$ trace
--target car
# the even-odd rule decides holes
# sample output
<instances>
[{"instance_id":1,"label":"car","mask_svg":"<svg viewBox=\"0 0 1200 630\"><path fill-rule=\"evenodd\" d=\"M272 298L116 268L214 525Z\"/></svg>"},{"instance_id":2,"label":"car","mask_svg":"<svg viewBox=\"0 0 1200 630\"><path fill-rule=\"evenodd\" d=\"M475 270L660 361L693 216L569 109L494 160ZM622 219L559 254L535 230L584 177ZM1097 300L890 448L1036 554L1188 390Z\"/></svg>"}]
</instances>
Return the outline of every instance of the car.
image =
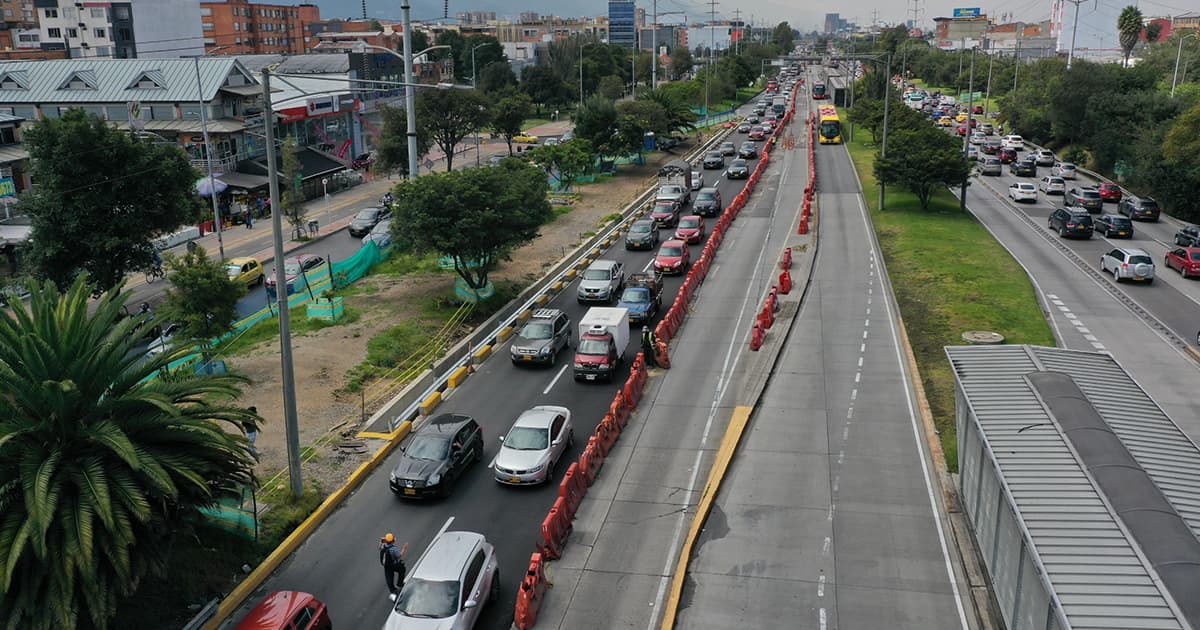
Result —
<instances>
[{"instance_id":1,"label":"car","mask_svg":"<svg viewBox=\"0 0 1200 630\"><path fill-rule=\"evenodd\" d=\"M724 155L718 151L711 151L706 154L703 160L703 168L708 170L724 168L725 164Z\"/></svg>"},{"instance_id":2,"label":"car","mask_svg":"<svg viewBox=\"0 0 1200 630\"><path fill-rule=\"evenodd\" d=\"M690 200L690 190L684 186L673 184L660 185L656 194L656 200L665 199L670 199L674 200L681 205L686 205Z\"/></svg>"},{"instance_id":3,"label":"car","mask_svg":"<svg viewBox=\"0 0 1200 630\"><path fill-rule=\"evenodd\" d=\"M758 155L757 146L752 142L745 142L738 148L738 157L745 159L755 159Z\"/></svg>"},{"instance_id":4,"label":"car","mask_svg":"<svg viewBox=\"0 0 1200 630\"><path fill-rule=\"evenodd\" d=\"M1123 193L1119 185L1112 182L1102 182L1097 186L1103 202L1111 202L1118 203L1122 200Z\"/></svg>"},{"instance_id":5,"label":"car","mask_svg":"<svg viewBox=\"0 0 1200 630\"><path fill-rule=\"evenodd\" d=\"M399 498L414 499L449 496L459 480L471 465L480 461L483 454L483 440L482 431L477 421L469 415L454 413L444 413L433 417L414 431L406 443L401 446L400 460L389 474L389 487Z\"/></svg>"},{"instance_id":6,"label":"car","mask_svg":"<svg viewBox=\"0 0 1200 630\"><path fill-rule=\"evenodd\" d=\"M968 142L972 145L980 145L984 143L987 138L986 134L979 131L974 131L971 135Z\"/></svg>"},{"instance_id":7,"label":"car","mask_svg":"<svg viewBox=\"0 0 1200 630\"><path fill-rule=\"evenodd\" d=\"M382 630L467 630L475 626L485 604L500 600L500 567L495 549L482 534L463 531L445 531L438 534L410 570L399 593L393 596L394 603Z\"/></svg>"},{"instance_id":8,"label":"car","mask_svg":"<svg viewBox=\"0 0 1200 630\"><path fill-rule=\"evenodd\" d=\"M1023 177L1036 177L1037 173L1036 161L1027 158L1025 159L1017 159L1010 163L1009 170L1013 175Z\"/></svg>"},{"instance_id":9,"label":"car","mask_svg":"<svg viewBox=\"0 0 1200 630\"><path fill-rule=\"evenodd\" d=\"M696 215L688 215L680 218L674 234L674 239L681 240L689 244L696 244L701 242L705 235L705 223L703 217Z\"/></svg>"},{"instance_id":10,"label":"car","mask_svg":"<svg viewBox=\"0 0 1200 630\"><path fill-rule=\"evenodd\" d=\"M324 264L326 260L321 256L309 254L301 254L284 259L284 269L287 285L287 296L296 292L296 279L303 278L303 284L307 286L307 273ZM276 291L276 273L273 269L265 280L265 285L269 291Z\"/></svg>"},{"instance_id":11,"label":"car","mask_svg":"<svg viewBox=\"0 0 1200 630\"><path fill-rule=\"evenodd\" d=\"M1119 214L1103 214L1095 219L1094 224L1095 230L1108 238L1133 238L1134 229L1131 220Z\"/></svg>"},{"instance_id":12,"label":"car","mask_svg":"<svg viewBox=\"0 0 1200 630\"><path fill-rule=\"evenodd\" d=\"M1062 237L1079 236L1090 240L1094 230L1094 224L1091 216L1084 210L1073 208L1060 208L1053 211L1048 218L1048 228L1055 231Z\"/></svg>"},{"instance_id":13,"label":"car","mask_svg":"<svg viewBox=\"0 0 1200 630\"><path fill-rule=\"evenodd\" d=\"M493 155L485 161L486 166L493 167L497 167L509 156L505 155Z\"/></svg>"},{"instance_id":14,"label":"car","mask_svg":"<svg viewBox=\"0 0 1200 630\"><path fill-rule=\"evenodd\" d=\"M680 240L671 239L663 242L653 262L653 267L655 271L680 275L685 273L690 263L690 253L687 244Z\"/></svg>"},{"instance_id":15,"label":"car","mask_svg":"<svg viewBox=\"0 0 1200 630\"><path fill-rule=\"evenodd\" d=\"M1137 248L1116 248L1100 256L1100 268L1103 273L1112 273L1115 282L1130 280L1147 284L1153 283L1155 275L1155 267L1151 255L1144 250Z\"/></svg>"},{"instance_id":16,"label":"car","mask_svg":"<svg viewBox=\"0 0 1200 630\"><path fill-rule=\"evenodd\" d=\"M492 464L495 481L507 485L532 485L546 483L552 479L554 468L574 443L574 434L570 410L566 407L550 405L538 405L522 413L505 436L500 437L501 447Z\"/></svg>"},{"instance_id":17,"label":"car","mask_svg":"<svg viewBox=\"0 0 1200 630\"><path fill-rule=\"evenodd\" d=\"M625 248L629 250L644 249L651 250L659 244L659 237L657 227L653 219L643 219L632 222L625 236ZM700 197L704 195L704 191L710 189L701 189L698 194L697 204L698 206Z\"/></svg>"},{"instance_id":18,"label":"car","mask_svg":"<svg viewBox=\"0 0 1200 630\"><path fill-rule=\"evenodd\" d=\"M1024 143L1023 138L1019 135L1012 134L1005 136L1002 140L1002 147L1009 148L1019 151L1024 150Z\"/></svg>"},{"instance_id":19,"label":"car","mask_svg":"<svg viewBox=\"0 0 1200 630\"><path fill-rule=\"evenodd\" d=\"M955 118L955 122L960 123L965 123L968 118L968 114L964 111L965 112L960 112L956 114Z\"/></svg>"},{"instance_id":20,"label":"car","mask_svg":"<svg viewBox=\"0 0 1200 630\"><path fill-rule=\"evenodd\" d=\"M763 116L766 112L766 107L762 105L758 105L753 109L753 113L757 116Z\"/></svg>"},{"instance_id":21,"label":"car","mask_svg":"<svg viewBox=\"0 0 1200 630\"><path fill-rule=\"evenodd\" d=\"M972 145L973 146L968 146L966 155L967 159L973 161L977 161L979 156L979 151L976 146Z\"/></svg>"},{"instance_id":22,"label":"car","mask_svg":"<svg viewBox=\"0 0 1200 630\"><path fill-rule=\"evenodd\" d=\"M746 160L740 158L732 161L729 167L726 171L726 175L728 179L748 179L750 171Z\"/></svg>"},{"instance_id":23,"label":"car","mask_svg":"<svg viewBox=\"0 0 1200 630\"><path fill-rule=\"evenodd\" d=\"M766 136L766 128L760 125L755 125L757 126L753 127L749 134L749 138L752 140L763 140Z\"/></svg>"},{"instance_id":24,"label":"car","mask_svg":"<svg viewBox=\"0 0 1200 630\"><path fill-rule=\"evenodd\" d=\"M984 156L980 158L980 164L979 166L981 175L996 176L1000 176L1002 173L1002 163L999 157Z\"/></svg>"},{"instance_id":25,"label":"car","mask_svg":"<svg viewBox=\"0 0 1200 630\"><path fill-rule=\"evenodd\" d=\"M544 146L558 146L561 142L559 138L555 137L551 137L545 139L543 143Z\"/></svg>"},{"instance_id":26,"label":"car","mask_svg":"<svg viewBox=\"0 0 1200 630\"><path fill-rule=\"evenodd\" d=\"M522 133L512 136L512 143L527 144L538 144L540 140L537 136L529 134Z\"/></svg>"},{"instance_id":27,"label":"car","mask_svg":"<svg viewBox=\"0 0 1200 630\"><path fill-rule=\"evenodd\" d=\"M356 214L349 224L348 230L350 237L360 238L366 236L381 220L390 217L390 210L383 207L371 207L362 209Z\"/></svg>"},{"instance_id":28,"label":"car","mask_svg":"<svg viewBox=\"0 0 1200 630\"><path fill-rule=\"evenodd\" d=\"M738 133L746 134L750 133L753 126L749 122L744 122L739 124L737 128Z\"/></svg>"},{"instance_id":29,"label":"car","mask_svg":"<svg viewBox=\"0 0 1200 630\"><path fill-rule=\"evenodd\" d=\"M757 125L760 121L758 113L750 115L746 118L746 122Z\"/></svg>"},{"instance_id":30,"label":"car","mask_svg":"<svg viewBox=\"0 0 1200 630\"><path fill-rule=\"evenodd\" d=\"M156 356L169 351L174 338L183 328L182 324L172 322L165 325L160 325L154 326L151 330L153 339L147 348L146 355L150 357Z\"/></svg>"},{"instance_id":31,"label":"car","mask_svg":"<svg viewBox=\"0 0 1200 630\"><path fill-rule=\"evenodd\" d=\"M979 131L986 135L986 136L990 136L994 134L994 127L992 123L988 123L984 122L979 127Z\"/></svg>"},{"instance_id":32,"label":"car","mask_svg":"<svg viewBox=\"0 0 1200 630\"><path fill-rule=\"evenodd\" d=\"M1076 179L1077 175L1076 167L1073 163L1067 162L1056 162L1051 169L1051 174L1064 179Z\"/></svg>"},{"instance_id":33,"label":"car","mask_svg":"<svg viewBox=\"0 0 1200 630\"><path fill-rule=\"evenodd\" d=\"M513 365L534 364L554 365L560 351L570 345L571 320L564 311L554 308L540 308L533 311L530 317L513 338L510 348L510 357Z\"/></svg>"},{"instance_id":34,"label":"car","mask_svg":"<svg viewBox=\"0 0 1200 630\"><path fill-rule=\"evenodd\" d=\"M274 591L262 599L238 624L233 630L332 630L332 623L326 605L311 594L299 591Z\"/></svg>"},{"instance_id":35,"label":"car","mask_svg":"<svg viewBox=\"0 0 1200 630\"><path fill-rule=\"evenodd\" d=\"M698 191L696 199L693 204L693 210L698 216L715 217L720 215L723 209L723 205L721 195L718 188L713 187L708 187Z\"/></svg>"},{"instance_id":36,"label":"car","mask_svg":"<svg viewBox=\"0 0 1200 630\"><path fill-rule=\"evenodd\" d=\"M704 177L702 171L692 171L691 178L690 187L692 191L698 190L703 187L704 181Z\"/></svg>"},{"instance_id":37,"label":"car","mask_svg":"<svg viewBox=\"0 0 1200 630\"><path fill-rule=\"evenodd\" d=\"M1176 232L1174 239L1174 244L1183 247L1195 247L1200 246L1200 227L1194 226L1186 226Z\"/></svg>"},{"instance_id":38,"label":"car","mask_svg":"<svg viewBox=\"0 0 1200 630\"><path fill-rule=\"evenodd\" d=\"M577 292L577 299L579 303L592 302L610 302L618 298L625 281L623 262L605 259L600 259L591 263L580 275L580 280Z\"/></svg>"},{"instance_id":39,"label":"car","mask_svg":"<svg viewBox=\"0 0 1200 630\"><path fill-rule=\"evenodd\" d=\"M228 277L231 281L249 286L265 283L265 276L261 262L255 257L235 257L226 260L225 269Z\"/></svg>"},{"instance_id":40,"label":"car","mask_svg":"<svg viewBox=\"0 0 1200 630\"><path fill-rule=\"evenodd\" d=\"M1039 149L1033 153L1038 166L1053 166L1058 161L1053 151L1046 149Z\"/></svg>"},{"instance_id":41,"label":"car","mask_svg":"<svg viewBox=\"0 0 1200 630\"><path fill-rule=\"evenodd\" d=\"M1136 197L1130 196L1122 199L1118 205L1118 212L1135 220L1139 220L1158 221L1160 216L1160 209L1157 203L1154 199L1147 197Z\"/></svg>"},{"instance_id":42,"label":"car","mask_svg":"<svg viewBox=\"0 0 1200 630\"><path fill-rule=\"evenodd\" d=\"M967 128L966 124L958 124L955 129L955 134L959 136L967 136Z\"/></svg>"},{"instance_id":43,"label":"car","mask_svg":"<svg viewBox=\"0 0 1200 630\"><path fill-rule=\"evenodd\" d=\"M1061 177L1053 176L1046 176L1041 178L1039 185L1039 190L1047 195L1065 195L1066 186L1065 181Z\"/></svg>"},{"instance_id":44,"label":"car","mask_svg":"<svg viewBox=\"0 0 1200 630\"><path fill-rule=\"evenodd\" d=\"M1010 164L1018 160L1018 155L1016 150L1008 147L1001 147L997 154L1002 164Z\"/></svg>"},{"instance_id":45,"label":"car","mask_svg":"<svg viewBox=\"0 0 1200 630\"><path fill-rule=\"evenodd\" d=\"M1166 253L1164 263L1167 268L1178 269L1182 277L1185 278L1200 276L1200 247L1184 247L1172 249Z\"/></svg>"},{"instance_id":46,"label":"car","mask_svg":"<svg viewBox=\"0 0 1200 630\"><path fill-rule=\"evenodd\" d=\"M954 124L954 121L951 117L942 115L937 121L937 125L941 127L948 127Z\"/></svg>"},{"instance_id":47,"label":"car","mask_svg":"<svg viewBox=\"0 0 1200 630\"><path fill-rule=\"evenodd\" d=\"M1095 213L1101 212L1103 207L1103 202L1097 189L1089 187L1074 187L1067 190L1064 196L1064 204L1069 207L1078 207L1083 208L1090 212Z\"/></svg>"},{"instance_id":48,"label":"car","mask_svg":"<svg viewBox=\"0 0 1200 630\"><path fill-rule=\"evenodd\" d=\"M367 236L363 237L362 241L364 245L369 242L373 242L377 247L381 248L389 246L392 242L391 225L391 219L386 219L379 222L371 231Z\"/></svg>"},{"instance_id":49,"label":"car","mask_svg":"<svg viewBox=\"0 0 1200 630\"><path fill-rule=\"evenodd\" d=\"M736 145L730 141L722 142L718 149L722 156L732 156L736 155Z\"/></svg>"},{"instance_id":50,"label":"car","mask_svg":"<svg viewBox=\"0 0 1200 630\"><path fill-rule=\"evenodd\" d=\"M660 199L655 201L651 209L651 217L657 227L673 227L677 222L681 212L681 206L677 201L669 199Z\"/></svg>"},{"instance_id":51,"label":"car","mask_svg":"<svg viewBox=\"0 0 1200 630\"><path fill-rule=\"evenodd\" d=\"M994 138L988 138L981 146L982 151L987 154L997 154L1002 147L1001 140Z\"/></svg>"},{"instance_id":52,"label":"car","mask_svg":"<svg viewBox=\"0 0 1200 630\"><path fill-rule=\"evenodd\" d=\"M1037 199L1037 189L1032 183L1024 182L1018 182L1011 184L1008 188L1008 197L1015 202L1028 201L1036 203Z\"/></svg>"}]
</instances>

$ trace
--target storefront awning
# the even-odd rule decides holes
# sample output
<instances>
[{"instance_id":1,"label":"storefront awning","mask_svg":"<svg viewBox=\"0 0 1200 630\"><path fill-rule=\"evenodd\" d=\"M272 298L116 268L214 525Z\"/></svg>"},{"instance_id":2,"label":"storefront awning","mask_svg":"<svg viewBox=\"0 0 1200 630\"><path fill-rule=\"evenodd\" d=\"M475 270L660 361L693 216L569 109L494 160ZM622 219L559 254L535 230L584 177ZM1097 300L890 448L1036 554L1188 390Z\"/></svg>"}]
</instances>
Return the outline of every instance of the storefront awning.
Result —
<instances>
[{"instance_id":1,"label":"storefront awning","mask_svg":"<svg viewBox=\"0 0 1200 630\"><path fill-rule=\"evenodd\" d=\"M6 145L0 147L0 163L8 163L23 160L29 158L29 153L25 149L18 145Z\"/></svg>"},{"instance_id":2,"label":"storefront awning","mask_svg":"<svg viewBox=\"0 0 1200 630\"><path fill-rule=\"evenodd\" d=\"M249 191L253 191L258 189L267 187L269 182L265 176L236 172L222 174L217 178L226 183L231 188Z\"/></svg>"},{"instance_id":3,"label":"storefront awning","mask_svg":"<svg viewBox=\"0 0 1200 630\"><path fill-rule=\"evenodd\" d=\"M146 131L160 132L191 133L199 134L203 132L203 126L199 120L195 119L186 120L145 120L143 127ZM226 119L208 121L208 132L213 133L233 133L245 130L246 126L243 122ZM121 121L114 124L117 129L129 129L128 121Z\"/></svg>"}]
</instances>

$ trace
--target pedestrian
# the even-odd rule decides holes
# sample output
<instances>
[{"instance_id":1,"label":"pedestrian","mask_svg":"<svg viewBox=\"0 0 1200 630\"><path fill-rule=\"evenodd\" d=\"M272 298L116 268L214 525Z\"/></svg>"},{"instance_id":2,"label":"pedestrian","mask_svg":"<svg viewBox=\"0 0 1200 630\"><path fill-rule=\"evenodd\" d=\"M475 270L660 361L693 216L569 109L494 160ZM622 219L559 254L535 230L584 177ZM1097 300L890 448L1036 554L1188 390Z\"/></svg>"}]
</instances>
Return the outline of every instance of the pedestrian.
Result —
<instances>
[{"instance_id":1,"label":"pedestrian","mask_svg":"<svg viewBox=\"0 0 1200 630\"><path fill-rule=\"evenodd\" d=\"M643 326L642 330L641 343L642 350L646 364L650 367L657 367L657 362L655 358L655 346L656 339L653 330L648 326Z\"/></svg>"},{"instance_id":2,"label":"pedestrian","mask_svg":"<svg viewBox=\"0 0 1200 630\"><path fill-rule=\"evenodd\" d=\"M257 455L256 443L258 432L257 420L246 420L241 424L247 438L250 448L252 454ZM247 411L258 417L258 412L256 406L250 406Z\"/></svg>"},{"instance_id":3,"label":"pedestrian","mask_svg":"<svg viewBox=\"0 0 1200 630\"><path fill-rule=\"evenodd\" d=\"M244 213L244 218L246 229L253 229L253 217L248 207Z\"/></svg>"},{"instance_id":4,"label":"pedestrian","mask_svg":"<svg viewBox=\"0 0 1200 630\"><path fill-rule=\"evenodd\" d=\"M406 568L403 558L407 550L407 544L398 549L395 544L395 536L391 533L387 533L380 539L379 560L384 569L385 581L390 594L397 594L403 585L406 574Z\"/></svg>"}]
</instances>

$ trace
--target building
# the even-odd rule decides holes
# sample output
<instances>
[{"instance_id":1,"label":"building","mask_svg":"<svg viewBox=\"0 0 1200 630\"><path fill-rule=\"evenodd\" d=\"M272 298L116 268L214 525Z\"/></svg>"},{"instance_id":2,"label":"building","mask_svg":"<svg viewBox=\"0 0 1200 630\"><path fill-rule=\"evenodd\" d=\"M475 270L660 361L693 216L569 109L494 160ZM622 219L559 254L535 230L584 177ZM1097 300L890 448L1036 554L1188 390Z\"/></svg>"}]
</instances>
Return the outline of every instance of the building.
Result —
<instances>
[{"instance_id":1,"label":"building","mask_svg":"<svg viewBox=\"0 0 1200 630\"><path fill-rule=\"evenodd\" d=\"M73 0L33 0L39 22L40 46L42 50L66 50L69 58L169 58L204 54L199 2L195 0L126 0L122 2L77 2Z\"/></svg>"},{"instance_id":2,"label":"building","mask_svg":"<svg viewBox=\"0 0 1200 630\"><path fill-rule=\"evenodd\" d=\"M608 44L628 46L632 48L635 44L636 33L635 26L635 5L634 0L609 0L608 9L609 30L608 35Z\"/></svg>"},{"instance_id":3,"label":"building","mask_svg":"<svg viewBox=\"0 0 1200 630\"><path fill-rule=\"evenodd\" d=\"M1172 28L1175 30L1200 30L1200 12L1189 12L1172 17Z\"/></svg>"},{"instance_id":4,"label":"building","mask_svg":"<svg viewBox=\"0 0 1200 630\"><path fill-rule=\"evenodd\" d=\"M38 22L33 0L0 0L0 19L3 23L5 31L17 28L25 28L36 27Z\"/></svg>"},{"instance_id":5,"label":"building","mask_svg":"<svg viewBox=\"0 0 1200 630\"><path fill-rule=\"evenodd\" d=\"M1170 40L1173 30L1172 18L1167 17L1154 17L1146 21L1147 28L1156 25L1159 30L1158 37L1153 41L1156 43L1166 42ZM1146 41L1146 32L1144 29L1139 37L1141 41Z\"/></svg>"},{"instance_id":6,"label":"building","mask_svg":"<svg viewBox=\"0 0 1200 630\"><path fill-rule=\"evenodd\" d=\"M1031 24L1020 22L993 25L983 36L982 48L985 52L1009 56L1018 56L1024 60L1029 60L1055 56L1056 42L1054 37L1050 36L1051 21Z\"/></svg>"},{"instance_id":7,"label":"building","mask_svg":"<svg viewBox=\"0 0 1200 630\"><path fill-rule=\"evenodd\" d=\"M607 22L601 19L589 18L569 19L552 16L544 16L535 21L513 23L505 22L498 23L494 34L500 42L546 42L580 36L593 37L601 41L608 41L609 31Z\"/></svg>"},{"instance_id":8,"label":"building","mask_svg":"<svg viewBox=\"0 0 1200 630\"><path fill-rule=\"evenodd\" d=\"M26 171L26 162L29 156L21 145L21 137L20 128L24 121L22 117L4 113L0 113L0 202L7 207L15 198L18 194L28 189L30 184L29 177Z\"/></svg>"},{"instance_id":9,"label":"building","mask_svg":"<svg viewBox=\"0 0 1200 630\"><path fill-rule=\"evenodd\" d=\"M966 17L937 17L933 19L935 26L933 44L939 48L950 50L955 50L961 48L969 48L980 43L984 35L991 27L991 23L986 15L976 14Z\"/></svg>"},{"instance_id":10,"label":"building","mask_svg":"<svg viewBox=\"0 0 1200 630\"><path fill-rule=\"evenodd\" d=\"M459 25L485 25L497 22L497 13L490 11L468 11L466 12L460 12L456 13L456 20Z\"/></svg>"},{"instance_id":11,"label":"building","mask_svg":"<svg viewBox=\"0 0 1200 630\"><path fill-rule=\"evenodd\" d=\"M716 50L727 50L731 48L733 40L733 28L728 22L717 22L710 25L695 25L687 27L685 41L691 46L693 50L712 47Z\"/></svg>"},{"instance_id":12,"label":"building","mask_svg":"<svg viewBox=\"0 0 1200 630\"><path fill-rule=\"evenodd\" d=\"M823 33L827 35L835 35L840 29L841 21L839 13L826 13L824 20L824 26Z\"/></svg>"},{"instance_id":13,"label":"building","mask_svg":"<svg viewBox=\"0 0 1200 630\"><path fill-rule=\"evenodd\" d=\"M533 23L538 22L542 19L539 13L535 11L526 11L520 13L519 18L519 23Z\"/></svg>"},{"instance_id":14,"label":"building","mask_svg":"<svg viewBox=\"0 0 1200 630\"><path fill-rule=\"evenodd\" d=\"M221 2L200 2L200 13L206 54L263 54L276 53L303 54L309 47L309 28L312 24L321 22L319 8L313 4L290 5L257 3L246 0L228 0Z\"/></svg>"}]
</instances>

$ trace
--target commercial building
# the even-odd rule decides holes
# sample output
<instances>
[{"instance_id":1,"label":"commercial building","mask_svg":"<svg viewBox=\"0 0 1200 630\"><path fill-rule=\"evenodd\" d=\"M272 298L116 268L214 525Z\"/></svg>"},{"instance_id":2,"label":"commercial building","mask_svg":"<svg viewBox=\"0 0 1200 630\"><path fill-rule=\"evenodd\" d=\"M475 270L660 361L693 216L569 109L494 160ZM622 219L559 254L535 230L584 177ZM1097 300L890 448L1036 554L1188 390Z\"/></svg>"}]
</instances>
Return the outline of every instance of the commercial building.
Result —
<instances>
[{"instance_id":1,"label":"commercial building","mask_svg":"<svg viewBox=\"0 0 1200 630\"><path fill-rule=\"evenodd\" d=\"M981 42L985 33L991 28L991 22L987 16L975 10L962 17L937 17L933 18L935 25L933 40L934 45L945 50L953 50L975 46Z\"/></svg>"},{"instance_id":2,"label":"commercial building","mask_svg":"<svg viewBox=\"0 0 1200 630\"><path fill-rule=\"evenodd\" d=\"M312 25L321 21L319 9L315 4L286 5L257 3L246 0L227 0L220 2L200 2L200 8L205 52L211 54L263 54L276 53L301 54L311 48L309 30Z\"/></svg>"},{"instance_id":3,"label":"commercial building","mask_svg":"<svg viewBox=\"0 0 1200 630\"><path fill-rule=\"evenodd\" d=\"M609 0L608 7L608 18L609 24L608 43L618 45L633 47L636 39L635 20L635 5L634 0Z\"/></svg>"},{"instance_id":4,"label":"commercial building","mask_svg":"<svg viewBox=\"0 0 1200 630\"><path fill-rule=\"evenodd\" d=\"M555 16L543 16L536 20L515 22L502 22L496 25L495 35L500 42L547 42L581 35L595 38L606 42L609 38L609 26L606 18L559 18Z\"/></svg>"},{"instance_id":5,"label":"commercial building","mask_svg":"<svg viewBox=\"0 0 1200 630\"><path fill-rule=\"evenodd\" d=\"M1030 24L1019 22L995 25L983 35L982 47L985 52L1009 56L1017 56L1024 60L1029 60L1055 56L1056 40L1050 34L1051 22L1048 20L1043 22Z\"/></svg>"},{"instance_id":6,"label":"commercial building","mask_svg":"<svg viewBox=\"0 0 1200 630\"><path fill-rule=\"evenodd\" d=\"M497 14L493 11L467 11L456 13L456 22L461 25L485 25L497 22Z\"/></svg>"},{"instance_id":7,"label":"commercial building","mask_svg":"<svg viewBox=\"0 0 1200 630\"><path fill-rule=\"evenodd\" d=\"M126 0L122 2L78 2L74 0L34 0L39 26L40 47L44 50L65 50L70 58L173 58L204 55L199 3L195 0Z\"/></svg>"},{"instance_id":8,"label":"commercial building","mask_svg":"<svg viewBox=\"0 0 1200 630\"><path fill-rule=\"evenodd\" d=\"M840 15L837 13L826 13L824 19L824 24L823 33L827 35L832 35L839 32L841 23Z\"/></svg>"}]
</instances>

